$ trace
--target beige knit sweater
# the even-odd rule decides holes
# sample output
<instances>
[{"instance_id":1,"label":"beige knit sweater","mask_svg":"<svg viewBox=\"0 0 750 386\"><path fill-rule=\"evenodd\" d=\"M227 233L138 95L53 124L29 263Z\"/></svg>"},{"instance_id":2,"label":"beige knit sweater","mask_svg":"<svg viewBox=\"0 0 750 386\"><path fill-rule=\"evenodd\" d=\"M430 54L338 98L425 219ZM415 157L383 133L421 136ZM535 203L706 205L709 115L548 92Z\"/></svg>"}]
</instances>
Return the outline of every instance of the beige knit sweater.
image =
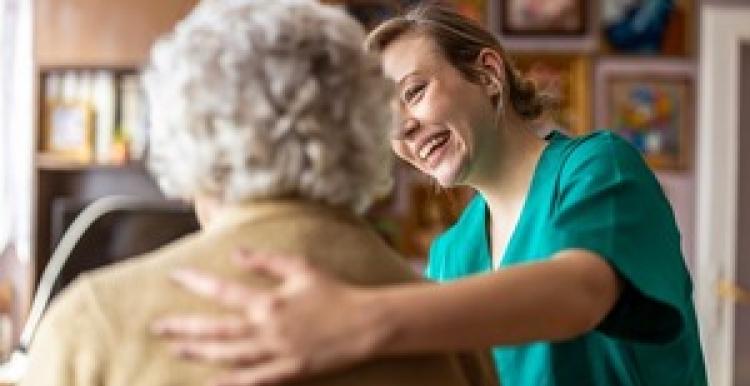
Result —
<instances>
[{"instance_id":1,"label":"beige knit sweater","mask_svg":"<svg viewBox=\"0 0 750 386\"><path fill-rule=\"evenodd\" d=\"M169 281L168 274L178 267L198 268L256 287L269 287L269 280L238 270L228 258L239 246L254 250L305 256L315 264L348 282L371 286L417 280L411 269L360 220L344 212L316 205L288 201L259 203L224 210L207 229L173 243L152 253L85 275L69 287L49 309L31 348L29 371L22 386L161 386L206 385L222 370L211 365L179 361L170 354L167 344L149 335L149 324L161 316L195 312L220 314L230 312L210 302L188 294ZM380 359L307 382L295 383L301 385L393 386L410 385L441 386L496 385L493 363L485 353L461 354L452 354Z\"/></svg>"}]
</instances>

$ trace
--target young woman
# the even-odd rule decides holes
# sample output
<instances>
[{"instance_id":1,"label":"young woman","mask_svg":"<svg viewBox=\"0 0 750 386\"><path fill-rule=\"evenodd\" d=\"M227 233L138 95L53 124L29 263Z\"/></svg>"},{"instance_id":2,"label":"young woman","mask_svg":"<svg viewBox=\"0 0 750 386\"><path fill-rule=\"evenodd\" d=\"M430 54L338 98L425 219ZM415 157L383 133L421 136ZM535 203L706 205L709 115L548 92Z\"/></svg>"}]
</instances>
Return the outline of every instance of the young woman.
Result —
<instances>
[{"instance_id":1,"label":"young woman","mask_svg":"<svg viewBox=\"0 0 750 386\"><path fill-rule=\"evenodd\" d=\"M529 124L543 112L545 103L518 73L492 34L449 10L427 5L384 23L370 35L368 47L381 55L384 71L398 85L394 110L398 117L391 140L395 153L444 186L469 185L478 191L456 224L433 242L426 274L433 282L374 289L344 285L298 259L269 258L260 251L241 254L237 260L247 269L277 275L281 284L274 291L258 293L199 272L180 272L178 280L189 289L237 308L246 316L242 324L209 317L177 317L158 321L155 331L172 337L178 353L188 357L237 365L224 380L227 385L271 384L313 375L377 356L491 347L503 385L706 385L706 380L691 292L691 283L680 249L680 237L670 207L657 181L635 149L612 133L600 132L574 139L555 132L543 140L534 135Z\"/></svg>"}]
</instances>

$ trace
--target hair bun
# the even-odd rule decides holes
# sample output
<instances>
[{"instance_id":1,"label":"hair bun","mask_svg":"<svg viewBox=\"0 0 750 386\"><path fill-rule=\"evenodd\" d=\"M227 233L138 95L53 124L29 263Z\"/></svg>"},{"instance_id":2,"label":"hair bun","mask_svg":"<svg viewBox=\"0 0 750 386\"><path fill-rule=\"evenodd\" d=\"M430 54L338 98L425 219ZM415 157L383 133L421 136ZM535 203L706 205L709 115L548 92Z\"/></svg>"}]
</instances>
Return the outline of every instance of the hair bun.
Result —
<instances>
[{"instance_id":1,"label":"hair bun","mask_svg":"<svg viewBox=\"0 0 750 386\"><path fill-rule=\"evenodd\" d=\"M508 66L508 84L510 89L509 99L515 111L525 120L534 120L540 117L551 103L549 98L539 93L534 82L520 75L518 71L510 69L513 67Z\"/></svg>"}]
</instances>

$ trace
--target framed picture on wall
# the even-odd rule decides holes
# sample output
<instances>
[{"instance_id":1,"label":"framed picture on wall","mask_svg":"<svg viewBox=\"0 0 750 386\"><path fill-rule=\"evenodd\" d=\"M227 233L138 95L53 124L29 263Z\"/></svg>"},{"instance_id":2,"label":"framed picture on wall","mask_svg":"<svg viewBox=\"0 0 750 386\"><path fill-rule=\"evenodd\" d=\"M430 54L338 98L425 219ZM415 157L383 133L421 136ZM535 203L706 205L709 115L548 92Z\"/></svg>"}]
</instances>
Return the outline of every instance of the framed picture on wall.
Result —
<instances>
[{"instance_id":1,"label":"framed picture on wall","mask_svg":"<svg viewBox=\"0 0 750 386\"><path fill-rule=\"evenodd\" d=\"M600 127L613 130L626 139L638 149L652 168L659 170L680 170L688 167L691 161L695 124L694 68L688 63L640 60L624 63L607 63L597 70L597 91L600 95L597 122Z\"/></svg>"},{"instance_id":2,"label":"framed picture on wall","mask_svg":"<svg viewBox=\"0 0 750 386\"><path fill-rule=\"evenodd\" d=\"M578 135L590 131L591 127L591 61L586 55L536 54L522 53L524 54L513 54L512 57L522 74L534 82L538 91L551 97L557 104L541 121L536 123L537 129L542 132L548 132L552 130L559 130L571 135Z\"/></svg>"},{"instance_id":3,"label":"framed picture on wall","mask_svg":"<svg viewBox=\"0 0 750 386\"><path fill-rule=\"evenodd\" d=\"M695 12L695 0L656 0L642 1L602 0L600 9L601 15L601 40L604 52L622 54L651 55L684 56L692 54L694 50Z\"/></svg>"},{"instance_id":4,"label":"framed picture on wall","mask_svg":"<svg viewBox=\"0 0 750 386\"><path fill-rule=\"evenodd\" d=\"M504 35L517 36L531 35L558 36L580 36L585 35L588 29L589 0L504 0L500 2L501 22L501 28Z\"/></svg>"},{"instance_id":5,"label":"framed picture on wall","mask_svg":"<svg viewBox=\"0 0 750 386\"><path fill-rule=\"evenodd\" d=\"M345 7L348 13L363 24L366 29L370 30L376 27L381 23L386 20L400 14L422 2L419 0L357 0L345 2ZM436 0L434 2L454 9L463 15L483 25L487 24L487 10L488 0ZM333 1L327 1L330 3L336 3Z\"/></svg>"},{"instance_id":6,"label":"framed picture on wall","mask_svg":"<svg viewBox=\"0 0 750 386\"><path fill-rule=\"evenodd\" d=\"M93 125L94 111L92 106L87 103L74 103L54 102L48 104L45 112L43 136L43 151L48 154L76 161L91 161L93 154Z\"/></svg>"}]
</instances>

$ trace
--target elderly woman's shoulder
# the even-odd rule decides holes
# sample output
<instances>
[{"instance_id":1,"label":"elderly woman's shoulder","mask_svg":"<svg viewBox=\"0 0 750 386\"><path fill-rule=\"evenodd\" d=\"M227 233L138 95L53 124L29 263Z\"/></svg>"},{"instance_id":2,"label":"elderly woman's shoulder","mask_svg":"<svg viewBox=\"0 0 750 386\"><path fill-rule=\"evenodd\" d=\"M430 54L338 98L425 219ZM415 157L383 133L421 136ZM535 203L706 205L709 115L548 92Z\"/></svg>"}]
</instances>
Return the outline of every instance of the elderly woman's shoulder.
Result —
<instances>
[{"instance_id":1,"label":"elderly woman's shoulder","mask_svg":"<svg viewBox=\"0 0 750 386\"><path fill-rule=\"evenodd\" d=\"M82 273L60 294L61 299L68 292L81 294L89 291L97 303L105 303L115 300L121 300L125 297L136 299L143 299L139 294L146 296L157 296L148 290L162 285L164 281L168 281L168 274L192 256L191 252L200 249L207 242L197 233L186 236L150 252L135 256ZM208 250L205 246L202 250Z\"/></svg>"}]
</instances>

